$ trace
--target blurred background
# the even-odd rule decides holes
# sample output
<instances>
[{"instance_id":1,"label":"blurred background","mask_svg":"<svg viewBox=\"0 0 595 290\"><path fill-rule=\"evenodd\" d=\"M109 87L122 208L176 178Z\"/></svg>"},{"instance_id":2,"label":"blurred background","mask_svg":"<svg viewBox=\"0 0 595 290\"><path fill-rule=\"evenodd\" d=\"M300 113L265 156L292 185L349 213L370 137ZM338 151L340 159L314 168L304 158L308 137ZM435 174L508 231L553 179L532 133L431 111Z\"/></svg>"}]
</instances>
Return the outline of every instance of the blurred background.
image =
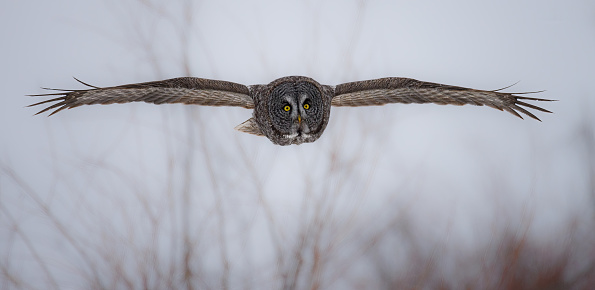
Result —
<instances>
[{"instance_id":1,"label":"blurred background","mask_svg":"<svg viewBox=\"0 0 595 290\"><path fill-rule=\"evenodd\" d=\"M595 283L595 142L593 85L595 73L595 2L586 0L422 1L201 1L179 0L13 1L0 1L0 72L3 86L0 103L0 289L405 289L409 288L476 289L594 289ZM49 117L25 106L42 99L24 96L44 92L41 87L83 89L72 77L100 87L186 76L226 80L244 84L264 84L286 75L306 75L328 85L380 77L397 76L487 90L513 85L507 92L546 91L533 96L560 101L540 104L555 114L538 113L542 121L524 120L490 108L467 106L408 105L356 108L333 108L325 134L315 143L284 147L273 145L268 139L234 131L233 127L251 117L251 110L236 108L135 104L81 107Z\"/></svg>"}]
</instances>

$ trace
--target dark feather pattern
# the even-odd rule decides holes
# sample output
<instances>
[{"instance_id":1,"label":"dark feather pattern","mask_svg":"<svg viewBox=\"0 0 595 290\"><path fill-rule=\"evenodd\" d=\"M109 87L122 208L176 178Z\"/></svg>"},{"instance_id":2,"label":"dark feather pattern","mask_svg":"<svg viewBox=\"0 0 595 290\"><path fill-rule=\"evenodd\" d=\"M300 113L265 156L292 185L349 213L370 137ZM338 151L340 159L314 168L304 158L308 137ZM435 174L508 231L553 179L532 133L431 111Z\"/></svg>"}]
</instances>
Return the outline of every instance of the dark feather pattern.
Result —
<instances>
[{"instance_id":1,"label":"dark feather pattern","mask_svg":"<svg viewBox=\"0 0 595 290\"><path fill-rule=\"evenodd\" d=\"M505 110L518 117L522 118L518 111L537 120L542 121L533 114L520 106L526 107L544 112L552 113L546 109L518 100L541 101L554 101L554 100L517 96L520 94L505 93L500 90L486 91L421 81L408 78L381 78L381 79L353 82L337 85L335 89L335 95L332 101L332 106L360 106L383 105L391 103L402 103L406 104L415 103L433 103L443 105L462 105L469 104L479 106L488 106L500 110Z\"/></svg>"},{"instance_id":2,"label":"dark feather pattern","mask_svg":"<svg viewBox=\"0 0 595 290\"><path fill-rule=\"evenodd\" d=\"M187 77L183 77L160 81L132 84L102 88L96 87L77 80L92 89L84 90L72 90L48 89L62 91L58 93L39 94L30 96L61 96L53 99L42 101L29 106L35 106L48 103L57 102L38 112L38 114L54 109L50 116L62 110L84 105L138 102L144 102L157 104L172 103L177 103L210 106L236 106L251 109L255 107L247 86L231 82Z\"/></svg>"}]
</instances>

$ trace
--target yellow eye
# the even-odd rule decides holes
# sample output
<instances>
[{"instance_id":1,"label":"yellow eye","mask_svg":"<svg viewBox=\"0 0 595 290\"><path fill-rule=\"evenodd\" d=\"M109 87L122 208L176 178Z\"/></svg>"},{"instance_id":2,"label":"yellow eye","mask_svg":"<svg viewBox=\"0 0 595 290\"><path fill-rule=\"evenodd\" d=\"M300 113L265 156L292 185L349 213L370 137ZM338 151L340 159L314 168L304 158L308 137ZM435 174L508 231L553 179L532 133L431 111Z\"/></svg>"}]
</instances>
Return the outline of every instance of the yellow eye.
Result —
<instances>
[{"instance_id":1,"label":"yellow eye","mask_svg":"<svg viewBox=\"0 0 595 290\"><path fill-rule=\"evenodd\" d=\"M283 109L285 109L283 110L287 112L291 110L291 107L289 105L286 105L286 107L285 105Z\"/></svg>"},{"instance_id":2,"label":"yellow eye","mask_svg":"<svg viewBox=\"0 0 595 290\"><path fill-rule=\"evenodd\" d=\"M309 103L308 105L307 103L303 105L303 108L307 110L308 108L309 110L310 105L309 107Z\"/></svg>"}]
</instances>

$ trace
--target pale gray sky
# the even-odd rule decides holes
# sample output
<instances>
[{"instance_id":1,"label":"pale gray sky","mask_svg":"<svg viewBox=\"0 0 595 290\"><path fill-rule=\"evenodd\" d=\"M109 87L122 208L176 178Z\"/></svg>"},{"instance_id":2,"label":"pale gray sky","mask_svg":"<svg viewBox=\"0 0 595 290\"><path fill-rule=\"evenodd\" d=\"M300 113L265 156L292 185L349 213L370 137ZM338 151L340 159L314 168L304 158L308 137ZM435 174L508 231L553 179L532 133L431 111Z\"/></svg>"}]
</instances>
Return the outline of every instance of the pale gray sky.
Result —
<instances>
[{"instance_id":1,"label":"pale gray sky","mask_svg":"<svg viewBox=\"0 0 595 290\"><path fill-rule=\"evenodd\" d=\"M226 278L230 286L279 287L280 275L293 269L291 255L309 234L337 247L321 248L328 255L320 278L325 288L376 282L383 256L391 262L381 269L404 274L412 251L424 257L439 254L436 264L455 287L466 275L455 275L460 263L508 231L528 231L531 241L548 249L574 238L576 266L595 258L592 246L595 178L593 139L595 45L595 3L591 1L228 1L168 1L4 1L0 3L0 77L3 81L0 110L0 257L2 269L34 288L54 278L66 289L94 282L107 287L115 272L102 253L112 253L134 283L141 281L133 272L144 264L133 257L152 251L164 269L182 261L183 237L188 234L195 246L193 273L206 273L197 286L217 288ZM491 108L464 106L402 105L362 108L334 108L325 134L316 143L278 148L266 139L233 131L233 127L249 118L251 111L234 108L190 108L179 105L158 106L142 104L79 107L50 117L33 115L38 110L24 107L35 100L23 95L42 93L41 87L81 89L72 76L94 85L107 86L187 75L249 84L266 83L285 75L306 75L329 85L355 80L396 76L482 89L496 89L521 81L507 91L546 91L535 96L560 100L541 104L555 114L538 114L542 121L522 120ZM307 270L298 274L298 288L307 288L312 278ZM222 270L223 259L230 259L229 273ZM305 253L304 266L316 264ZM568 234L573 225L577 236ZM51 273L43 272L45 262Z\"/></svg>"}]
</instances>

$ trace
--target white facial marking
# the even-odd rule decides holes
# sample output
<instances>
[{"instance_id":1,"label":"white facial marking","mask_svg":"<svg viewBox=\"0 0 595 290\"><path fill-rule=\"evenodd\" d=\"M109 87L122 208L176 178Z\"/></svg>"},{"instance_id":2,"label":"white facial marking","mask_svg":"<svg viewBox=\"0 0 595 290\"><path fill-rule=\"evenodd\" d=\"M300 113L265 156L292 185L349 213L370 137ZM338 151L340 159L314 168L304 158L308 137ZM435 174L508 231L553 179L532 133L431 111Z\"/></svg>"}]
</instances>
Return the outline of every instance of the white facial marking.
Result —
<instances>
[{"instance_id":1,"label":"white facial marking","mask_svg":"<svg viewBox=\"0 0 595 290\"><path fill-rule=\"evenodd\" d=\"M302 104L305 100L306 99L308 98L308 95L304 93L305 94L301 94L299 97L300 104L301 102Z\"/></svg>"},{"instance_id":2,"label":"white facial marking","mask_svg":"<svg viewBox=\"0 0 595 290\"><path fill-rule=\"evenodd\" d=\"M310 130L307 124L305 123L307 122L302 122L301 126L301 130L303 134L307 134L311 131Z\"/></svg>"}]
</instances>

